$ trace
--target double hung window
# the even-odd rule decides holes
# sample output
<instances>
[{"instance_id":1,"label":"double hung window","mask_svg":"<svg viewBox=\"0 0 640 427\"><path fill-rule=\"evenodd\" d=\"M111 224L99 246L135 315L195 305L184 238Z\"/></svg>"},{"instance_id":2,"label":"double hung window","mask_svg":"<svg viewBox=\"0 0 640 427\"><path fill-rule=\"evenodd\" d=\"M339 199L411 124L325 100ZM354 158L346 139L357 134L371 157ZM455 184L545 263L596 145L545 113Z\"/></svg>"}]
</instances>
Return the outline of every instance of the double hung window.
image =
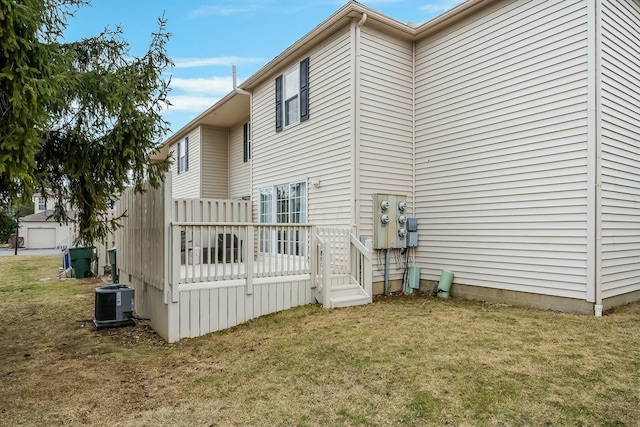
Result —
<instances>
[{"instance_id":1,"label":"double hung window","mask_svg":"<svg viewBox=\"0 0 640 427\"><path fill-rule=\"evenodd\" d=\"M188 136L182 141L178 142L178 159L177 166L178 174L184 173L184 172L188 171Z\"/></svg>"},{"instance_id":2,"label":"double hung window","mask_svg":"<svg viewBox=\"0 0 640 427\"><path fill-rule=\"evenodd\" d=\"M285 128L309 119L309 58L307 58L275 79L275 100L276 110L275 112L276 132L280 132Z\"/></svg>"}]
</instances>

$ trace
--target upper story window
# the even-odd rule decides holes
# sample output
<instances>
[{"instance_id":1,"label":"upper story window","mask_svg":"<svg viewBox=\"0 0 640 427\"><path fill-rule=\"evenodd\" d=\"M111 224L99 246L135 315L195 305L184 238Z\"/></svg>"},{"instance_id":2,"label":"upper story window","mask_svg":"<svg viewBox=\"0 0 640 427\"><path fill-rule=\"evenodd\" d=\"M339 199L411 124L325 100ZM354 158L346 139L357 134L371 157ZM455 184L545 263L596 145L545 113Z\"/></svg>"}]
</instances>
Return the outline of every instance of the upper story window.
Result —
<instances>
[{"instance_id":1,"label":"upper story window","mask_svg":"<svg viewBox=\"0 0 640 427\"><path fill-rule=\"evenodd\" d=\"M248 162L251 158L251 145L250 124L246 122L243 127L243 162Z\"/></svg>"},{"instance_id":2,"label":"upper story window","mask_svg":"<svg viewBox=\"0 0 640 427\"><path fill-rule=\"evenodd\" d=\"M188 171L188 136L182 141L178 142L178 159L177 166L178 174L184 173L184 172Z\"/></svg>"},{"instance_id":3,"label":"upper story window","mask_svg":"<svg viewBox=\"0 0 640 427\"><path fill-rule=\"evenodd\" d=\"M276 106L276 132L280 132L287 127L300 122L308 120L309 116L309 58L306 59L276 78L275 84Z\"/></svg>"},{"instance_id":4,"label":"upper story window","mask_svg":"<svg viewBox=\"0 0 640 427\"><path fill-rule=\"evenodd\" d=\"M41 211L45 211L46 209L46 199L43 197L38 197L38 210Z\"/></svg>"}]
</instances>

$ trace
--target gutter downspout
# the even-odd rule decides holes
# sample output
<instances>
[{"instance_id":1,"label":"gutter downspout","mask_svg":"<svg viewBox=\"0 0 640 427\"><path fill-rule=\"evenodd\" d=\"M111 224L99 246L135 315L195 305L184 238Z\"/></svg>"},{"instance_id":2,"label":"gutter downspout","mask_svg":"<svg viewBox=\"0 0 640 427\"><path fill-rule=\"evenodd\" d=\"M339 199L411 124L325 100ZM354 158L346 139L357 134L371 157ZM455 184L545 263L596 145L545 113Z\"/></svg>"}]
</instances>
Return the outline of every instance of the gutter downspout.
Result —
<instances>
[{"instance_id":1,"label":"gutter downspout","mask_svg":"<svg viewBox=\"0 0 640 427\"><path fill-rule=\"evenodd\" d=\"M587 61L587 200L587 254L587 302L593 302L594 316L602 316L602 128L601 83L600 79L602 68L600 53L601 49L601 40L600 36L601 20L600 0L587 1L587 20L588 24L587 39L588 52Z\"/></svg>"},{"instance_id":2,"label":"gutter downspout","mask_svg":"<svg viewBox=\"0 0 640 427\"><path fill-rule=\"evenodd\" d=\"M353 93L354 107L352 113L352 133L353 137L352 146L352 197L353 201L352 208L352 223L355 235L359 236L359 226L360 222L359 218L360 200L360 148L359 144L360 140L360 84L359 80L360 74L360 34L361 28L367 20L367 14L363 13L360 21L356 24L354 29L353 52L352 89Z\"/></svg>"},{"instance_id":3,"label":"gutter downspout","mask_svg":"<svg viewBox=\"0 0 640 427\"><path fill-rule=\"evenodd\" d=\"M601 62L601 54L602 50L601 37L602 20L601 16L601 0L596 0L595 5L593 30L595 39L594 48L595 74L594 78L595 92L593 97L595 106L595 148L596 152L595 175L596 182L595 193L596 208L595 217L596 224L595 237L595 302L594 313L597 317L602 316L603 303L602 298L602 125L601 82L602 71Z\"/></svg>"},{"instance_id":4,"label":"gutter downspout","mask_svg":"<svg viewBox=\"0 0 640 427\"><path fill-rule=\"evenodd\" d=\"M601 108L600 99L601 89L600 74L601 70L600 49L600 0L587 2L587 19L588 23L587 44L588 48L587 79L587 225L587 302L594 302L594 316L602 316L602 265L601 261L602 247L602 209L601 200L602 196L601 147Z\"/></svg>"},{"instance_id":5,"label":"gutter downspout","mask_svg":"<svg viewBox=\"0 0 640 427\"><path fill-rule=\"evenodd\" d=\"M412 55L412 213L414 217L417 217L416 199L416 70L416 42L413 40L412 47L413 50Z\"/></svg>"},{"instance_id":6,"label":"gutter downspout","mask_svg":"<svg viewBox=\"0 0 640 427\"><path fill-rule=\"evenodd\" d=\"M242 89L238 88L237 84L236 69L236 65L232 65L232 73L233 89L236 94L246 95L250 97L250 106L249 129L249 133L248 137L250 142L250 150L249 154L250 168L250 187L249 185L250 196L253 200L253 155L252 155L254 143L252 133L253 135L253 125L252 127L251 122L253 115L253 98L252 93ZM229 153L232 150L228 150ZM230 189L230 182L229 187Z\"/></svg>"},{"instance_id":7,"label":"gutter downspout","mask_svg":"<svg viewBox=\"0 0 640 427\"><path fill-rule=\"evenodd\" d=\"M236 65L232 65L232 71L233 89L235 93L251 96L251 93L237 87L236 67Z\"/></svg>"}]
</instances>

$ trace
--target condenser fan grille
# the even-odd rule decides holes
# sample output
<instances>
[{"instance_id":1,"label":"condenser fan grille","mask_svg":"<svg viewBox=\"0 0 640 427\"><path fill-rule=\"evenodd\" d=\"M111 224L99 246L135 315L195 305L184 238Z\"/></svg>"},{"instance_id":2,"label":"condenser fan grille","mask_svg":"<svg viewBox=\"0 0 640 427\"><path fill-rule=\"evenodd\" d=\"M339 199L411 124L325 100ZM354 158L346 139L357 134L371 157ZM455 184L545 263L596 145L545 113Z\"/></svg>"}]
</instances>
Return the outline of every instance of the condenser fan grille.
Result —
<instances>
[{"instance_id":1,"label":"condenser fan grille","mask_svg":"<svg viewBox=\"0 0 640 427\"><path fill-rule=\"evenodd\" d=\"M101 321L116 320L116 293L95 293L95 316L96 320Z\"/></svg>"}]
</instances>

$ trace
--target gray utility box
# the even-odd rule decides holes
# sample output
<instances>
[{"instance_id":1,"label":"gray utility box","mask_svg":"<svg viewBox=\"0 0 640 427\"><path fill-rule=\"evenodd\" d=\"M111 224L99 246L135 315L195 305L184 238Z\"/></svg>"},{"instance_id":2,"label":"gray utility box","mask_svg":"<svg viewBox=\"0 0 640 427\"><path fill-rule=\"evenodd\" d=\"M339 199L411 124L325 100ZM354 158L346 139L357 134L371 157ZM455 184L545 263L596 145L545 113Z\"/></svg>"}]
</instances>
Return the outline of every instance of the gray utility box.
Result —
<instances>
[{"instance_id":1,"label":"gray utility box","mask_svg":"<svg viewBox=\"0 0 640 427\"><path fill-rule=\"evenodd\" d=\"M97 329L134 325L133 313L134 309L134 289L130 286L126 284L111 284L96 288L95 293L95 314L94 323Z\"/></svg>"},{"instance_id":2,"label":"gray utility box","mask_svg":"<svg viewBox=\"0 0 640 427\"><path fill-rule=\"evenodd\" d=\"M405 248L407 245L407 231L406 227L407 219L407 209L406 196L402 195L382 194L374 194L373 206L374 210L374 240L373 245L374 249L390 249Z\"/></svg>"}]
</instances>

